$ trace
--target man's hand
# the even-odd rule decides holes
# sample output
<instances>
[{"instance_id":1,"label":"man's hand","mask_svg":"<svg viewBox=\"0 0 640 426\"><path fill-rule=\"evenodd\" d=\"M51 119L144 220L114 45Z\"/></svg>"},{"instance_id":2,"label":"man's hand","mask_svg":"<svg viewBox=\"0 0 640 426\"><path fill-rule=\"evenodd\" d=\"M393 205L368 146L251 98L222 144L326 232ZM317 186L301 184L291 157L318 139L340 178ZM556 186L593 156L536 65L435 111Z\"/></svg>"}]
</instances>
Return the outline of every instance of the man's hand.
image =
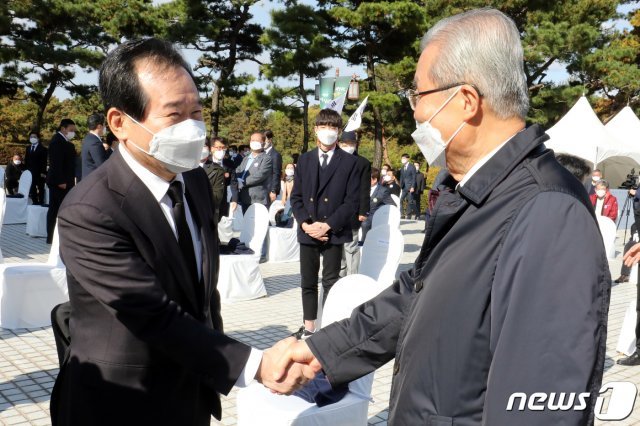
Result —
<instances>
[{"instance_id":1,"label":"man's hand","mask_svg":"<svg viewBox=\"0 0 640 426\"><path fill-rule=\"evenodd\" d=\"M408 192L413 193L414 192L414 188L413 187L409 189L411 190Z\"/></svg>"},{"instance_id":2,"label":"man's hand","mask_svg":"<svg viewBox=\"0 0 640 426\"><path fill-rule=\"evenodd\" d=\"M276 200L277 194L276 196L275 192L270 192L270 201L273 202Z\"/></svg>"},{"instance_id":3,"label":"man's hand","mask_svg":"<svg viewBox=\"0 0 640 426\"><path fill-rule=\"evenodd\" d=\"M360 215L359 214L358 219L360 222L364 222L366 220L366 216L362 215Z\"/></svg>"},{"instance_id":4,"label":"man's hand","mask_svg":"<svg viewBox=\"0 0 640 426\"><path fill-rule=\"evenodd\" d=\"M242 190L242 189L244 186L244 180L242 178L238 178L237 181L237 185L238 191Z\"/></svg>"},{"instance_id":5,"label":"man's hand","mask_svg":"<svg viewBox=\"0 0 640 426\"><path fill-rule=\"evenodd\" d=\"M331 228L328 224L321 222L314 222L313 224L309 225L305 231L310 237L323 241L327 241L328 237L327 235Z\"/></svg>"},{"instance_id":6,"label":"man's hand","mask_svg":"<svg viewBox=\"0 0 640 426\"><path fill-rule=\"evenodd\" d=\"M271 348L263 352L263 357L255 377L262 384L272 390L272 392L280 394L290 394L310 380L315 376L316 372L308 365L296 363L289 363L283 368L284 361L282 361L283 357L287 357L286 352L289 347L297 341L294 337L290 337L279 342Z\"/></svg>"},{"instance_id":7,"label":"man's hand","mask_svg":"<svg viewBox=\"0 0 640 426\"><path fill-rule=\"evenodd\" d=\"M237 202L231 202L230 205L229 215L230 217L233 216L233 211L234 213L238 205Z\"/></svg>"},{"instance_id":8,"label":"man's hand","mask_svg":"<svg viewBox=\"0 0 640 426\"><path fill-rule=\"evenodd\" d=\"M636 243L635 245L631 247L623 257L623 261L626 266L630 267L640 261L640 243Z\"/></svg>"},{"instance_id":9,"label":"man's hand","mask_svg":"<svg viewBox=\"0 0 640 426\"><path fill-rule=\"evenodd\" d=\"M289 370L293 363L299 363L305 365L309 371L313 373L313 378L322 368L322 367L309 348L306 342L301 340L291 344L287 347L284 353L281 357L275 369L273 379L277 381L287 376Z\"/></svg>"},{"instance_id":10,"label":"man's hand","mask_svg":"<svg viewBox=\"0 0 640 426\"><path fill-rule=\"evenodd\" d=\"M629 193L631 196L635 196L636 194L636 190L634 189L629 189Z\"/></svg>"},{"instance_id":11,"label":"man's hand","mask_svg":"<svg viewBox=\"0 0 640 426\"><path fill-rule=\"evenodd\" d=\"M67 184L65 182L64 184L60 184L56 185L59 187L57 188L63 189L63 190L67 188Z\"/></svg>"}]
</instances>

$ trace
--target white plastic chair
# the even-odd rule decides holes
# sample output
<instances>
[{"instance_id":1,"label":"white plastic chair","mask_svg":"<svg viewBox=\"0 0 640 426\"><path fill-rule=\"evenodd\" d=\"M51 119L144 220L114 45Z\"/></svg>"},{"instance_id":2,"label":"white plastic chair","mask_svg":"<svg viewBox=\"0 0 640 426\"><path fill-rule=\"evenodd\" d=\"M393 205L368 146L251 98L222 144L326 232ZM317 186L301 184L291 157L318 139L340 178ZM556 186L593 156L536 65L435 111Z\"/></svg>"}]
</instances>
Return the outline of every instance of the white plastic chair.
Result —
<instances>
[{"instance_id":1,"label":"white plastic chair","mask_svg":"<svg viewBox=\"0 0 640 426\"><path fill-rule=\"evenodd\" d=\"M322 407L298 397L273 394L260 384L254 383L239 391L237 395L237 418L239 426L267 425L274 426L290 425L303 426L355 426L366 425L368 418L367 413L370 400L374 373L370 373L348 384L349 392L338 402ZM386 287L361 274L353 274L339 280L332 288L325 303L322 322L328 324L350 316L354 308L374 297Z\"/></svg>"},{"instance_id":2,"label":"white plastic chair","mask_svg":"<svg viewBox=\"0 0 640 426\"><path fill-rule=\"evenodd\" d=\"M615 250L616 228L616 223L609 218L604 216L596 215L603 241L606 254L609 259L615 259Z\"/></svg>"},{"instance_id":3,"label":"white plastic chair","mask_svg":"<svg viewBox=\"0 0 640 426\"><path fill-rule=\"evenodd\" d=\"M391 198L392 198L397 208L401 207L400 206L400 199L397 195L393 194L391 194Z\"/></svg>"},{"instance_id":4,"label":"white plastic chair","mask_svg":"<svg viewBox=\"0 0 640 426\"><path fill-rule=\"evenodd\" d=\"M393 228L399 229L400 223L400 212L399 208L392 205L383 205L375 212L372 221L371 227L374 228L380 225L384 225L386 224Z\"/></svg>"},{"instance_id":5,"label":"white plastic chair","mask_svg":"<svg viewBox=\"0 0 640 426\"><path fill-rule=\"evenodd\" d=\"M380 225L370 230L367 234L361 253L361 259L359 269L359 273L369 276L378 282L384 285L388 285L392 283L395 278L396 271L404 250L404 237L397 227L392 227L388 225Z\"/></svg>"},{"instance_id":6,"label":"white plastic chair","mask_svg":"<svg viewBox=\"0 0 640 426\"><path fill-rule=\"evenodd\" d=\"M5 224L13 224L26 223L27 219L27 207L30 202L29 193L31 185L32 179L31 173L27 170L22 173L19 181L18 192L23 195L23 198L6 198L6 210L3 222Z\"/></svg>"},{"instance_id":7,"label":"white plastic chair","mask_svg":"<svg viewBox=\"0 0 640 426\"><path fill-rule=\"evenodd\" d=\"M236 208L233 213L233 231L237 232L242 230L243 228L244 217L243 214L242 207L238 204Z\"/></svg>"},{"instance_id":8,"label":"white plastic chair","mask_svg":"<svg viewBox=\"0 0 640 426\"><path fill-rule=\"evenodd\" d=\"M56 227L48 260L46 263L13 263L0 265L0 327L11 329L43 327L50 325L50 313L53 307L68 300L66 269L59 255L59 241Z\"/></svg>"},{"instance_id":9,"label":"white plastic chair","mask_svg":"<svg viewBox=\"0 0 640 426\"><path fill-rule=\"evenodd\" d=\"M244 225L239 240L254 251L254 254L236 255L220 255L220 268L217 288L223 303L228 303L259 298L267 295L262 276L259 267L262 247L267 233L268 223L268 210L263 204L252 204L244 216Z\"/></svg>"}]
</instances>

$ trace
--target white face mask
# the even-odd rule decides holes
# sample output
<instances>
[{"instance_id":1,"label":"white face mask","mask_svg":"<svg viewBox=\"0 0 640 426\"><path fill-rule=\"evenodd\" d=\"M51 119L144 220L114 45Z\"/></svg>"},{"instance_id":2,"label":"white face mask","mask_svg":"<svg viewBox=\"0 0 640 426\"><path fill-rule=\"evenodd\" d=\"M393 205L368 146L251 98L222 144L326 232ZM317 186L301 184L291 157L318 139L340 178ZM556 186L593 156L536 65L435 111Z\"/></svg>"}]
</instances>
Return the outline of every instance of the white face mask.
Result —
<instances>
[{"instance_id":1,"label":"white face mask","mask_svg":"<svg viewBox=\"0 0 640 426\"><path fill-rule=\"evenodd\" d=\"M206 127L203 121L188 119L181 122L164 128L156 133L152 132L136 120L126 115L133 121L148 132L154 136L149 143L149 151L145 151L136 144L131 142L136 148L161 162L170 172L178 174L198 167L201 159L202 147L204 143L206 135Z\"/></svg>"},{"instance_id":2,"label":"white face mask","mask_svg":"<svg viewBox=\"0 0 640 426\"><path fill-rule=\"evenodd\" d=\"M286 169L285 172L286 176L293 176L294 174L294 170L292 169Z\"/></svg>"},{"instance_id":3,"label":"white face mask","mask_svg":"<svg viewBox=\"0 0 640 426\"><path fill-rule=\"evenodd\" d=\"M338 131L330 129L321 129L316 131L317 138L322 144L326 146L330 146L334 144L338 137Z\"/></svg>"},{"instance_id":4,"label":"white face mask","mask_svg":"<svg viewBox=\"0 0 640 426\"><path fill-rule=\"evenodd\" d=\"M446 167L446 155L445 151L447 146L460 131L467 122L463 122L459 127L446 142L443 141L442 136L439 130L433 127L430 123L433 119L451 100L459 92L459 88L450 96L445 101L427 121L422 123L417 123L416 130L411 134L414 140L420 149L426 160L429 166Z\"/></svg>"},{"instance_id":5,"label":"white face mask","mask_svg":"<svg viewBox=\"0 0 640 426\"><path fill-rule=\"evenodd\" d=\"M263 145L262 142L256 141L250 141L250 147L252 151L258 151L263 149Z\"/></svg>"},{"instance_id":6,"label":"white face mask","mask_svg":"<svg viewBox=\"0 0 640 426\"><path fill-rule=\"evenodd\" d=\"M353 146L348 145L344 145L340 148L349 154L354 154L355 150L355 147Z\"/></svg>"},{"instance_id":7,"label":"white face mask","mask_svg":"<svg viewBox=\"0 0 640 426\"><path fill-rule=\"evenodd\" d=\"M603 198L606 194L606 190L605 190L599 189L601 190L596 190L595 192L598 198Z\"/></svg>"},{"instance_id":8,"label":"white face mask","mask_svg":"<svg viewBox=\"0 0 640 426\"><path fill-rule=\"evenodd\" d=\"M37 144L38 142L38 138L36 137L31 137L29 140L31 144Z\"/></svg>"},{"instance_id":9,"label":"white face mask","mask_svg":"<svg viewBox=\"0 0 640 426\"><path fill-rule=\"evenodd\" d=\"M601 177L599 176L592 176L592 180L593 182L597 182L601 180Z\"/></svg>"},{"instance_id":10,"label":"white face mask","mask_svg":"<svg viewBox=\"0 0 640 426\"><path fill-rule=\"evenodd\" d=\"M73 139L75 136L75 132L71 131L66 134L66 139L69 140Z\"/></svg>"},{"instance_id":11,"label":"white face mask","mask_svg":"<svg viewBox=\"0 0 640 426\"><path fill-rule=\"evenodd\" d=\"M213 151L213 157L217 160L219 161L223 159L226 153L226 150L217 150Z\"/></svg>"},{"instance_id":12,"label":"white face mask","mask_svg":"<svg viewBox=\"0 0 640 426\"><path fill-rule=\"evenodd\" d=\"M13 162L15 165L19 165L23 162L20 160L13 160Z\"/></svg>"},{"instance_id":13,"label":"white face mask","mask_svg":"<svg viewBox=\"0 0 640 426\"><path fill-rule=\"evenodd\" d=\"M384 181L387 182L391 181L391 176L385 175L383 178Z\"/></svg>"}]
</instances>

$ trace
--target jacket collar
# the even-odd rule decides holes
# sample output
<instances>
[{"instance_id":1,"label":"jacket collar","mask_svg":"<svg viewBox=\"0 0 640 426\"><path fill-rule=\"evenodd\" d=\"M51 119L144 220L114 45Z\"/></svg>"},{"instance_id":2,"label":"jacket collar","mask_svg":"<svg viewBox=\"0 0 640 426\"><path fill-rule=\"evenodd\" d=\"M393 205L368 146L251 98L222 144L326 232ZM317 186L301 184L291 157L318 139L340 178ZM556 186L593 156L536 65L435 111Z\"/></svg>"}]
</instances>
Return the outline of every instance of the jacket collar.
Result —
<instances>
[{"instance_id":1,"label":"jacket collar","mask_svg":"<svg viewBox=\"0 0 640 426\"><path fill-rule=\"evenodd\" d=\"M480 204L485 201L498 184L502 182L511 172L516 167L528 156L535 150L545 150L544 142L549 139L540 125L533 125L517 134L509 141L466 182L464 186L458 188L458 192L472 203L476 205Z\"/></svg>"}]
</instances>

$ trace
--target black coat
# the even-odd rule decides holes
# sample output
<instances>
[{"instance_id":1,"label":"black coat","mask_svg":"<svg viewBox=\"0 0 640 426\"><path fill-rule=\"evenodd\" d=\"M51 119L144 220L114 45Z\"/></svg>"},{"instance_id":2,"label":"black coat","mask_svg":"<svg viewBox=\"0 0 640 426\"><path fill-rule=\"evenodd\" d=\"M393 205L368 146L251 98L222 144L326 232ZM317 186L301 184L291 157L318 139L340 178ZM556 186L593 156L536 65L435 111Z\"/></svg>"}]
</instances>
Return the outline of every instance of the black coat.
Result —
<instances>
[{"instance_id":1,"label":"black coat","mask_svg":"<svg viewBox=\"0 0 640 426\"><path fill-rule=\"evenodd\" d=\"M7 164L5 171L5 181L4 186L8 191L10 195L15 195L17 192L20 177L24 169L22 165L15 165L12 160ZM23 194L24 196L29 195L27 194Z\"/></svg>"},{"instance_id":2,"label":"black coat","mask_svg":"<svg viewBox=\"0 0 640 426\"><path fill-rule=\"evenodd\" d=\"M594 407L601 383L605 357L607 320L611 282L608 264L593 211L583 185L556 161L553 153L542 144L548 138L537 124L513 137L461 187L450 177L444 182L419 255L411 271L401 273L399 280L372 300L355 309L349 319L324 327L306 340L333 385L345 383L370 372L395 358L390 400L389 424L398 425L582 425L593 421ZM522 392L529 396L537 392L590 392L585 410L505 410L513 392Z\"/></svg>"},{"instance_id":3,"label":"black coat","mask_svg":"<svg viewBox=\"0 0 640 426\"><path fill-rule=\"evenodd\" d=\"M270 191L278 195L280 194L281 184L282 162L282 157L280 153L272 147L267 154L271 157L272 163L272 178Z\"/></svg>"},{"instance_id":4,"label":"black coat","mask_svg":"<svg viewBox=\"0 0 640 426\"><path fill-rule=\"evenodd\" d=\"M415 192L418 194L422 194L426 188L424 175L420 172L416 172L416 183Z\"/></svg>"},{"instance_id":5,"label":"black coat","mask_svg":"<svg viewBox=\"0 0 640 426\"><path fill-rule=\"evenodd\" d=\"M203 168L209 180L211 186L214 209L214 215L215 223L218 223L222 216L228 216L229 210L229 203L227 200L227 189L230 185L232 178L236 171L230 168L234 166L230 159L228 162L223 160L223 166L217 163L209 160L204 164Z\"/></svg>"},{"instance_id":6,"label":"black coat","mask_svg":"<svg viewBox=\"0 0 640 426\"><path fill-rule=\"evenodd\" d=\"M75 182L75 168L76 154L74 145L58 132L52 138L49 147L49 167L46 181L50 188L63 184L67 185L67 190L74 186Z\"/></svg>"},{"instance_id":7,"label":"black coat","mask_svg":"<svg viewBox=\"0 0 640 426\"><path fill-rule=\"evenodd\" d=\"M59 211L60 252L66 266L71 310L71 336L70 357L60 370L51 399L53 425L176 425L209 426L211 415L220 418L221 406L218 394L228 394L244 367L250 351L249 347L223 335L219 296L216 286L219 266L217 228L213 221L213 208L207 177L200 168L183 174L187 200L202 241L202 278L199 284L185 279L189 273L172 230L156 199L125 162L118 151L104 164L67 195Z\"/></svg>"},{"instance_id":8,"label":"black coat","mask_svg":"<svg viewBox=\"0 0 640 426\"><path fill-rule=\"evenodd\" d=\"M378 184L374 190L370 197L370 203L365 222L367 229L370 229L373 217L377 210L384 205L391 205L396 206L387 187Z\"/></svg>"},{"instance_id":9,"label":"black coat","mask_svg":"<svg viewBox=\"0 0 640 426\"><path fill-rule=\"evenodd\" d=\"M415 189L416 185L416 169L414 165L410 162L400 168L400 187L402 191L408 192L411 187Z\"/></svg>"},{"instance_id":10,"label":"black coat","mask_svg":"<svg viewBox=\"0 0 640 426\"><path fill-rule=\"evenodd\" d=\"M43 179L47 172L47 164L48 150L41 143L37 143L34 151L31 145L26 148L24 159L25 159L25 168L31 172L33 181Z\"/></svg>"},{"instance_id":11,"label":"black coat","mask_svg":"<svg viewBox=\"0 0 640 426\"><path fill-rule=\"evenodd\" d=\"M358 213L360 194L360 177L356 163L356 157L336 147L333 156L320 179L320 165L318 153L318 148L312 150L301 155L297 164L291 200L291 204L294 216L299 224L298 233L298 241L303 244L322 244L321 242L310 237L301 228L302 223L325 222L331 226L329 244L341 244L352 241L352 218Z\"/></svg>"},{"instance_id":12,"label":"black coat","mask_svg":"<svg viewBox=\"0 0 640 426\"><path fill-rule=\"evenodd\" d=\"M81 153L82 159L82 178L85 178L93 171L106 161L108 157L107 152L104 148L102 139L92 133L88 133L83 140Z\"/></svg>"}]
</instances>

